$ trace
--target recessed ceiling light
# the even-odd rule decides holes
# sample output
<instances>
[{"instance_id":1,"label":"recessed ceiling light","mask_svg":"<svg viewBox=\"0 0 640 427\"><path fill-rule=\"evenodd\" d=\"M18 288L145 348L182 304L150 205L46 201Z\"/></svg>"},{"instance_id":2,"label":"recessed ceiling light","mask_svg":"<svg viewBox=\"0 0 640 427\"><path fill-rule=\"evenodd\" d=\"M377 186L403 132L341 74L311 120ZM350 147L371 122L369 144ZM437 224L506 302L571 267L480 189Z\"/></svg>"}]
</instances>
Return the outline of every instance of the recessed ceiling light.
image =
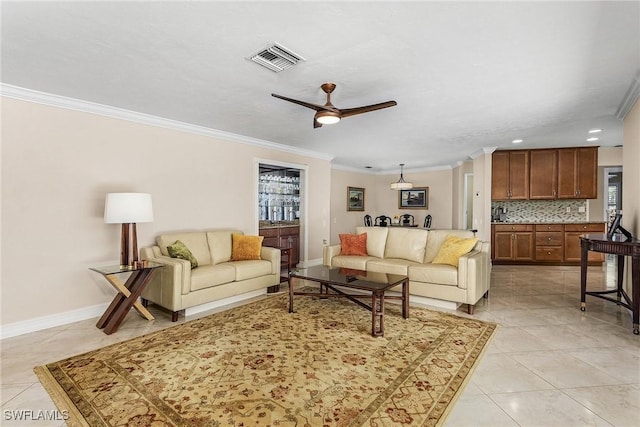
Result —
<instances>
[{"instance_id":1,"label":"recessed ceiling light","mask_svg":"<svg viewBox=\"0 0 640 427\"><path fill-rule=\"evenodd\" d=\"M365 168L370 169L373 167L371 166L365 166Z\"/></svg>"},{"instance_id":2,"label":"recessed ceiling light","mask_svg":"<svg viewBox=\"0 0 640 427\"><path fill-rule=\"evenodd\" d=\"M591 134L602 132L601 131L603 130L601 129L592 129L587 132Z\"/></svg>"},{"instance_id":3,"label":"recessed ceiling light","mask_svg":"<svg viewBox=\"0 0 640 427\"><path fill-rule=\"evenodd\" d=\"M522 143L524 141L521 139L515 139L511 142L514 144Z\"/></svg>"},{"instance_id":4,"label":"recessed ceiling light","mask_svg":"<svg viewBox=\"0 0 640 427\"><path fill-rule=\"evenodd\" d=\"M599 138L595 137L591 137L589 138L585 141L592 142L599 140Z\"/></svg>"}]
</instances>

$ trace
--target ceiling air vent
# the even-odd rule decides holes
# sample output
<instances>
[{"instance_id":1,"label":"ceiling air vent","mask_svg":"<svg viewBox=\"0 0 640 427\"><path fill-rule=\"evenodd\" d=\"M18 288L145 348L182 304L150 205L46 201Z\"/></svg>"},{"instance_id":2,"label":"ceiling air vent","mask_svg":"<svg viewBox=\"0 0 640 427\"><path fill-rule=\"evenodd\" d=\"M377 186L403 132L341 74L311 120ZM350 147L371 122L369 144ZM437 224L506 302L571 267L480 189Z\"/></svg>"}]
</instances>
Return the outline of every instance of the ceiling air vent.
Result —
<instances>
[{"instance_id":1,"label":"ceiling air vent","mask_svg":"<svg viewBox=\"0 0 640 427\"><path fill-rule=\"evenodd\" d=\"M277 43L275 43L259 51L248 58L252 61L269 69L275 72L279 72L291 67L306 59Z\"/></svg>"}]
</instances>

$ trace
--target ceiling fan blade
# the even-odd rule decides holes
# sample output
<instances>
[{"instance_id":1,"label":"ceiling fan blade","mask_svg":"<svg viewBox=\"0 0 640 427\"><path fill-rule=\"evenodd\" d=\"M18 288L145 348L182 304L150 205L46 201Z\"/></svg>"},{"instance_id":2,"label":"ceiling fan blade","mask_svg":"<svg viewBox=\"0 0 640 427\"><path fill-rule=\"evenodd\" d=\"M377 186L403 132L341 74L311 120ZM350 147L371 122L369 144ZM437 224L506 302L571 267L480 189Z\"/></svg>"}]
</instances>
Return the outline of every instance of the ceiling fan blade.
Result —
<instances>
[{"instance_id":1,"label":"ceiling fan blade","mask_svg":"<svg viewBox=\"0 0 640 427\"><path fill-rule=\"evenodd\" d=\"M354 108L344 109L340 109L339 111L342 117L342 118L349 117L355 115L369 112L390 107L397 105L397 101L389 101L387 102Z\"/></svg>"},{"instance_id":2,"label":"ceiling fan blade","mask_svg":"<svg viewBox=\"0 0 640 427\"><path fill-rule=\"evenodd\" d=\"M333 111L337 112L338 110L334 107L325 106L306 102L286 97L272 93L271 96L282 99L286 101L290 102L318 111Z\"/></svg>"}]
</instances>

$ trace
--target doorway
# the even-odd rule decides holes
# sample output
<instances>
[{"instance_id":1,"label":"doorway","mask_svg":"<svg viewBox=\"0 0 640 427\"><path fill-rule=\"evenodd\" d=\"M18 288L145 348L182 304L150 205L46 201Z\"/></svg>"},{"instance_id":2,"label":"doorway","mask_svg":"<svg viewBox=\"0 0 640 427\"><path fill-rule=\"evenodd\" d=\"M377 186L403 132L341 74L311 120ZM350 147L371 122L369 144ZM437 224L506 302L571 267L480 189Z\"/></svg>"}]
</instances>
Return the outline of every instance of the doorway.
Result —
<instances>
[{"instance_id":1,"label":"doorway","mask_svg":"<svg viewBox=\"0 0 640 427\"><path fill-rule=\"evenodd\" d=\"M612 218L621 211L622 207L622 167L610 167L605 169L605 186L604 217L607 222L610 223Z\"/></svg>"}]
</instances>

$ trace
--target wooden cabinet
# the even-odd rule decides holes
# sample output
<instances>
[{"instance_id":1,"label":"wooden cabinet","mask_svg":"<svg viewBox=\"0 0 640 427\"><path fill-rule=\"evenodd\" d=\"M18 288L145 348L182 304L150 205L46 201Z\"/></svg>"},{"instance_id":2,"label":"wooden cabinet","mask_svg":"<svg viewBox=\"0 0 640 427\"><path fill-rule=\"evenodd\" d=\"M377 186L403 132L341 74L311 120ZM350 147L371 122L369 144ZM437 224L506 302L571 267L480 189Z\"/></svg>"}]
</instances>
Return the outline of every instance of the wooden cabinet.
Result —
<instances>
[{"instance_id":1,"label":"wooden cabinet","mask_svg":"<svg viewBox=\"0 0 640 427\"><path fill-rule=\"evenodd\" d=\"M564 224L535 224L535 231L536 253L535 259L539 262L562 262L564 255L563 249L564 237Z\"/></svg>"},{"instance_id":2,"label":"wooden cabinet","mask_svg":"<svg viewBox=\"0 0 640 427\"><path fill-rule=\"evenodd\" d=\"M598 147L581 147L577 148L564 148L558 150L558 193L557 198L562 199L582 199L597 198L597 171Z\"/></svg>"},{"instance_id":3,"label":"wooden cabinet","mask_svg":"<svg viewBox=\"0 0 640 427\"><path fill-rule=\"evenodd\" d=\"M529 197L529 151L525 150L513 150L511 151L498 151L493 153L492 160L492 200L527 200Z\"/></svg>"},{"instance_id":4,"label":"wooden cabinet","mask_svg":"<svg viewBox=\"0 0 640 427\"><path fill-rule=\"evenodd\" d=\"M552 199L590 199L597 198L597 181L598 147L579 147L571 148L496 151L492 155L492 200L529 200Z\"/></svg>"},{"instance_id":5,"label":"wooden cabinet","mask_svg":"<svg viewBox=\"0 0 640 427\"><path fill-rule=\"evenodd\" d=\"M278 226L280 227L261 228L259 231L259 235L264 236L263 246L273 247L281 249L286 248L291 248L291 261L293 266L297 265L300 260L300 245L299 226Z\"/></svg>"},{"instance_id":6,"label":"wooden cabinet","mask_svg":"<svg viewBox=\"0 0 640 427\"><path fill-rule=\"evenodd\" d=\"M529 191L529 199L556 199L557 195L558 179L558 149L543 149L539 150L530 150Z\"/></svg>"},{"instance_id":7,"label":"wooden cabinet","mask_svg":"<svg viewBox=\"0 0 640 427\"><path fill-rule=\"evenodd\" d=\"M493 240L492 245L493 259L497 261L532 261L534 258L534 239L533 226L528 224L497 224L492 226L493 230L492 236Z\"/></svg>"},{"instance_id":8,"label":"wooden cabinet","mask_svg":"<svg viewBox=\"0 0 640 427\"><path fill-rule=\"evenodd\" d=\"M564 260L567 262L580 262L581 256L580 236L583 234L592 233L605 233L605 223L587 223L585 224L565 224L564 241ZM600 262L604 261L604 256L602 253L589 251L588 261L593 262Z\"/></svg>"},{"instance_id":9,"label":"wooden cabinet","mask_svg":"<svg viewBox=\"0 0 640 427\"><path fill-rule=\"evenodd\" d=\"M497 264L530 264L534 263L547 264L575 265L580 263L581 251L579 236L589 233L605 233L605 223L566 223L564 224L492 224L492 260ZM603 254L590 251L588 261L593 264L604 262Z\"/></svg>"}]
</instances>

